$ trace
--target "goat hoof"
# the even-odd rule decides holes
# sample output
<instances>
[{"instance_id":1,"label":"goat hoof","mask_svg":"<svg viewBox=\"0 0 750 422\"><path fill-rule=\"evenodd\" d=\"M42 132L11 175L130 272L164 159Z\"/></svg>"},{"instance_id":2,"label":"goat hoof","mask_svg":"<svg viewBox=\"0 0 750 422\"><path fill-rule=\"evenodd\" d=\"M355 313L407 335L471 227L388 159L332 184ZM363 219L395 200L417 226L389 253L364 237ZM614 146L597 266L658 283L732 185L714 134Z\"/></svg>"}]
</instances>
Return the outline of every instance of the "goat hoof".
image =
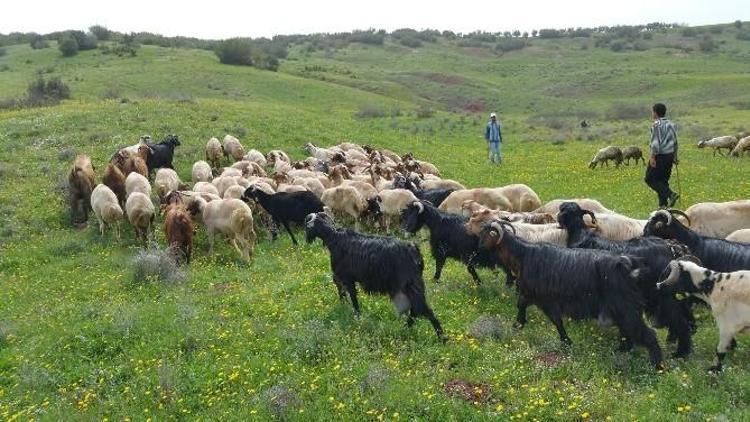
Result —
<instances>
[{"instance_id":1,"label":"goat hoof","mask_svg":"<svg viewBox=\"0 0 750 422\"><path fill-rule=\"evenodd\" d=\"M617 348L617 352L624 353L624 352L628 352L632 350L633 346L634 345L630 344L623 343Z\"/></svg>"},{"instance_id":2,"label":"goat hoof","mask_svg":"<svg viewBox=\"0 0 750 422\"><path fill-rule=\"evenodd\" d=\"M563 338L565 339L561 339L562 344L566 347L572 346L573 342L568 338Z\"/></svg>"},{"instance_id":3,"label":"goat hoof","mask_svg":"<svg viewBox=\"0 0 750 422\"><path fill-rule=\"evenodd\" d=\"M655 369L658 371L666 371L667 367L665 362L662 361L655 364Z\"/></svg>"},{"instance_id":4,"label":"goat hoof","mask_svg":"<svg viewBox=\"0 0 750 422\"><path fill-rule=\"evenodd\" d=\"M731 343L730 341L729 349L732 350L736 349L737 345L737 341L734 339L732 339Z\"/></svg>"},{"instance_id":5,"label":"goat hoof","mask_svg":"<svg viewBox=\"0 0 750 422\"><path fill-rule=\"evenodd\" d=\"M719 365L714 365L708 368L708 372L711 374L717 374L721 372L722 371L722 367Z\"/></svg>"},{"instance_id":6,"label":"goat hoof","mask_svg":"<svg viewBox=\"0 0 750 422\"><path fill-rule=\"evenodd\" d=\"M690 351L679 351L679 350L672 354L672 358L677 359L684 359L688 357L690 353Z\"/></svg>"},{"instance_id":7,"label":"goat hoof","mask_svg":"<svg viewBox=\"0 0 750 422\"><path fill-rule=\"evenodd\" d=\"M519 322L518 321L513 324L513 328L518 329L522 329L524 327L525 323Z\"/></svg>"}]
</instances>

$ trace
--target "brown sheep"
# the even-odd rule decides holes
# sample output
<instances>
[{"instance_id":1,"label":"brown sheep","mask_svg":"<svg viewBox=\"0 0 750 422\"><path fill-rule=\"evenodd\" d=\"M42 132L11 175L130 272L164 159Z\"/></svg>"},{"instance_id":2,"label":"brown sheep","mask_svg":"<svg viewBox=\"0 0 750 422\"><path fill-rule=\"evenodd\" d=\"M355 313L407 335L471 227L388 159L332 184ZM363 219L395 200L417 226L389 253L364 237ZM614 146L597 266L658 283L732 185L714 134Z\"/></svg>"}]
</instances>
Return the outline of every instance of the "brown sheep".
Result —
<instances>
[{"instance_id":1,"label":"brown sheep","mask_svg":"<svg viewBox=\"0 0 750 422\"><path fill-rule=\"evenodd\" d=\"M193 246L193 224L189 214L185 207L179 194L166 196L167 204L163 206L164 222L164 230L169 249L179 264L184 259L186 263L190 263Z\"/></svg>"},{"instance_id":2,"label":"brown sheep","mask_svg":"<svg viewBox=\"0 0 750 422\"><path fill-rule=\"evenodd\" d=\"M84 222L88 220L88 212L90 208L90 199L95 183L95 177L94 168L88 155L77 155L68 175L69 193L69 198L71 209L70 215L71 217L71 224L74 225L81 223L76 221L76 217L82 208L84 216Z\"/></svg>"},{"instance_id":3,"label":"brown sheep","mask_svg":"<svg viewBox=\"0 0 750 422\"><path fill-rule=\"evenodd\" d=\"M125 203L127 196L125 182L125 177L119 168L115 165L111 163L108 163L106 168L102 177L102 183L110 188L115 194L122 209L125 209Z\"/></svg>"}]
</instances>

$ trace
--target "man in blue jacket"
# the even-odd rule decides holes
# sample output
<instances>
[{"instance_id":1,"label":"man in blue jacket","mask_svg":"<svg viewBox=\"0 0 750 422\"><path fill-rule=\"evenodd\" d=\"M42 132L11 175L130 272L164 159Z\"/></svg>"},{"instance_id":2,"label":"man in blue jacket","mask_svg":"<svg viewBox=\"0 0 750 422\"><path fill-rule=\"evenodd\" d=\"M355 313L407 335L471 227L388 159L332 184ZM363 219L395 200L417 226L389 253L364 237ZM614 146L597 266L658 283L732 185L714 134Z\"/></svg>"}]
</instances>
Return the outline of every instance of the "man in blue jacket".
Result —
<instances>
[{"instance_id":1,"label":"man in blue jacket","mask_svg":"<svg viewBox=\"0 0 750 422\"><path fill-rule=\"evenodd\" d=\"M488 143L489 149L489 157L491 162L499 165L502 161L502 158L500 145L502 141L501 126L497 119L496 113L492 112L490 115L490 120L486 127L485 134L485 138Z\"/></svg>"}]
</instances>

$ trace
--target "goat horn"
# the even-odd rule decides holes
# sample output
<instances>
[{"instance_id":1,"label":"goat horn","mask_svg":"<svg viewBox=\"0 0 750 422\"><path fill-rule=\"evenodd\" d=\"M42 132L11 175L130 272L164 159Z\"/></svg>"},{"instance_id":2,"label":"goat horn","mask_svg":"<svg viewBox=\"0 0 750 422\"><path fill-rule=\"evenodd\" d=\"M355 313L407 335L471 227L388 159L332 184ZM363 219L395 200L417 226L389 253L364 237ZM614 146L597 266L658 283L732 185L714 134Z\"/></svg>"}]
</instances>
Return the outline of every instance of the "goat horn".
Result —
<instances>
[{"instance_id":1,"label":"goat horn","mask_svg":"<svg viewBox=\"0 0 750 422\"><path fill-rule=\"evenodd\" d=\"M498 234L498 236L497 243L498 243L502 240L504 233L504 231L499 221L494 221L490 223L490 227L495 230Z\"/></svg>"},{"instance_id":2,"label":"goat horn","mask_svg":"<svg viewBox=\"0 0 750 422\"><path fill-rule=\"evenodd\" d=\"M676 215L683 216L687 221L689 226L691 225L691 221L688 215L682 211L681 210L673 209L669 209L668 211L670 215Z\"/></svg>"},{"instance_id":3,"label":"goat horn","mask_svg":"<svg viewBox=\"0 0 750 422\"><path fill-rule=\"evenodd\" d=\"M416 201L413 203L418 209L418 213L420 214L424 212L424 206L420 201Z\"/></svg>"},{"instance_id":4,"label":"goat horn","mask_svg":"<svg viewBox=\"0 0 750 422\"><path fill-rule=\"evenodd\" d=\"M662 278L667 271L669 271L666 277L660 282L656 284L657 289L661 289L663 287L672 285L677 282L681 269L678 261L673 259L668 266L662 274Z\"/></svg>"},{"instance_id":5,"label":"goat horn","mask_svg":"<svg viewBox=\"0 0 750 422\"><path fill-rule=\"evenodd\" d=\"M305 225L310 228L313 227L314 223L315 219L316 221L317 214L313 213L311 213L307 215L305 219Z\"/></svg>"},{"instance_id":6,"label":"goat horn","mask_svg":"<svg viewBox=\"0 0 750 422\"><path fill-rule=\"evenodd\" d=\"M514 235L517 235L515 227L510 223L511 222L500 220L498 223L502 226L506 226L510 228L510 232L511 230Z\"/></svg>"},{"instance_id":7,"label":"goat horn","mask_svg":"<svg viewBox=\"0 0 750 422\"><path fill-rule=\"evenodd\" d=\"M593 224L596 225L597 225L597 221L594 212L593 212L589 210L582 210L582 212L584 215L586 214L590 215Z\"/></svg>"}]
</instances>

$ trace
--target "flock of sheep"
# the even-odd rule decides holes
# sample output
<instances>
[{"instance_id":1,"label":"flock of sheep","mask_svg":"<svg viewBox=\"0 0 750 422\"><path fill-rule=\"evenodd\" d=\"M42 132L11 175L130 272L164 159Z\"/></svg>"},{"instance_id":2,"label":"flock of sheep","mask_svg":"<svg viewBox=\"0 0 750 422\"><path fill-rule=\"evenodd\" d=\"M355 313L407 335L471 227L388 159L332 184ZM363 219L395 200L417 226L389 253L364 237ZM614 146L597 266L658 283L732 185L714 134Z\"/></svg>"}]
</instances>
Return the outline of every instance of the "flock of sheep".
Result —
<instances>
[{"instance_id":1,"label":"flock of sheep","mask_svg":"<svg viewBox=\"0 0 750 422\"><path fill-rule=\"evenodd\" d=\"M609 167L609 161L613 162L617 168L623 163L627 166L632 158L637 165L640 159L645 165L645 161L642 150L636 146L630 146L623 148L615 146L607 146L597 151L593 158L589 163L589 168L594 169L597 165L601 167L605 165ZM721 149L729 150L729 156L736 157L740 157L746 152L750 151L750 137L746 132L742 132L736 135L731 135L716 137L711 139L699 141L697 145L699 149L707 147L713 148L713 155L715 156L717 152L722 155Z\"/></svg>"},{"instance_id":2,"label":"flock of sheep","mask_svg":"<svg viewBox=\"0 0 750 422\"><path fill-rule=\"evenodd\" d=\"M193 163L190 185L182 182L173 167L174 149L181 144L173 134L158 144L144 136L138 144L117 151L105 168L99 185L89 156L77 155L69 174L72 223L88 218L88 208L96 215L102 235L110 225L119 238L119 221L126 217L144 244L152 234L157 210L150 195L158 196L166 241L178 262L190 263L195 228L203 225L212 250L216 232L225 235L242 258L250 261L258 230L267 230L274 239L282 226L297 245L292 226L303 225L308 244L319 238L329 251L334 283L342 300L348 297L359 314L356 283L367 293L388 295L399 313L407 313L408 326L418 317L427 317L442 340L443 328L427 302L423 277L424 263L418 244L387 235L396 223L409 233L428 230L431 254L436 264L434 278L437 282L448 258L461 262L477 284L482 282L475 269L503 270L508 284L515 285L517 293L516 327L526 324L526 307L536 304L556 327L561 341L570 343L562 318L593 319L620 329L622 351L637 345L647 347L653 365L664 367L662 351L652 328L666 328L677 345L675 356L686 357L690 354L696 325L690 300L678 300L675 295L678 290L708 302L719 326L720 341L712 370L718 371L736 333L750 329L750 200L696 204L685 210L657 210L646 220L634 219L611 210L592 198L558 199L542 204L538 195L526 185L516 184L495 188L467 188L457 181L442 178L437 167L414 156L347 142L326 149L307 143L308 158L294 162L280 149L264 154L254 149L246 151L239 140L228 134L222 142L213 137L206 145L206 159ZM386 235L365 234L362 229L386 231ZM355 230L339 227L334 220L355 226ZM644 312L651 319L651 327L643 319Z\"/></svg>"}]
</instances>

